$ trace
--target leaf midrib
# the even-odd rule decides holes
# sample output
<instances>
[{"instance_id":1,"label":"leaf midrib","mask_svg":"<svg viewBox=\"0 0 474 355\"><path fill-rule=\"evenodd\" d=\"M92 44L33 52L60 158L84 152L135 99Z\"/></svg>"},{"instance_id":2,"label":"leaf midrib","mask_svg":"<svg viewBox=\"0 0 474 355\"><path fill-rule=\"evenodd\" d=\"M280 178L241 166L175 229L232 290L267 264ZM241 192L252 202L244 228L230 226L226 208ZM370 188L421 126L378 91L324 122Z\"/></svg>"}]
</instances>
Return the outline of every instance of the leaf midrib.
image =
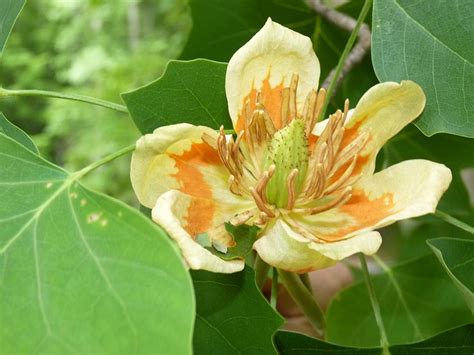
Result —
<instances>
[{"instance_id":1,"label":"leaf midrib","mask_svg":"<svg viewBox=\"0 0 474 355\"><path fill-rule=\"evenodd\" d=\"M433 38L436 42L440 43L442 46L465 62L472 66L474 66L474 64L462 56L438 38L419 22L414 18L399 4L397 0L392 1L397 5L397 6L406 16L408 18L428 35Z\"/></svg>"}]
</instances>

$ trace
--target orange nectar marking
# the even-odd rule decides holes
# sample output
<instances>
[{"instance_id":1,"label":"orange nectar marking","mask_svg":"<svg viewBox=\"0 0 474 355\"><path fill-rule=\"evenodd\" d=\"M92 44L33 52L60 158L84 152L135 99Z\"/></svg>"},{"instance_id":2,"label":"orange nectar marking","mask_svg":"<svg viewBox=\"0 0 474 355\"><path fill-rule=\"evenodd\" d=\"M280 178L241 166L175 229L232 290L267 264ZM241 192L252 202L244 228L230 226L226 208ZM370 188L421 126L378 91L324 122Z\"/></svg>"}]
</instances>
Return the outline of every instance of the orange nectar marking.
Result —
<instances>
[{"instance_id":1,"label":"orange nectar marking","mask_svg":"<svg viewBox=\"0 0 474 355\"><path fill-rule=\"evenodd\" d=\"M357 138L360 133L359 130L362 124L363 123L364 123L367 118L367 116L366 116L357 121L355 124L350 127L344 126L345 129L343 137L340 145L339 150L341 150L349 144L355 139Z\"/></svg>"},{"instance_id":2,"label":"orange nectar marking","mask_svg":"<svg viewBox=\"0 0 474 355\"><path fill-rule=\"evenodd\" d=\"M309 155L312 152L316 143L319 138L320 137L311 133L308 138L308 145Z\"/></svg>"},{"instance_id":3,"label":"orange nectar marking","mask_svg":"<svg viewBox=\"0 0 474 355\"><path fill-rule=\"evenodd\" d=\"M355 166L350 176L352 177L360 174L365 166L369 163L369 158L370 158L369 154L364 156L358 156L356 162ZM352 159L351 159L340 167L331 177L328 182L328 186L334 182L340 179L344 173L351 164L352 163Z\"/></svg>"},{"instance_id":4,"label":"orange nectar marking","mask_svg":"<svg viewBox=\"0 0 474 355\"><path fill-rule=\"evenodd\" d=\"M355 219L355 224L339 230L334 234L319 236L322 239L326 241L332 242L344 239L345 236L350 233L364 228L372 226L384 219L389 215L394 213L393 207L395 206L393 193L387 192L377 198L370 200L363 190L358 189L353 192L352 198L345 204L339 207L340 212L350 215L350 216Z\"/></svg>"},{"instance_id":5,"label":"orange nectar marking","mask_svg":"<svg viewBox=\"0 0 474 355\"><path fill-rule=\"evenodd\" d=\"M193 143L189 150L180 155L176 154L169 155L176 162L177 173L172 176L180 182L180 191L193 197L189 206L185 220L186 224L185 229L193 238L198 234L208 231L212 225L215 209L212 190L199 169L199 166L223 165L216 150L211 147L206 143Z\"/></svg>"},{"instance_id":6,"label":"orange nectar marking","mask_svg":"<svg viewBox=\"0 0 474 355\"><path fill-rule=\"evenodd\" d=\"M269 68L266 78L262 82L260 90L261 90L262 103L273 122L276 129L278 130L282 127L281 118L281 114L282 92L284 88L283 82L284 78L278 85L272 87L270 84L271 68ZM235 126L236 132L239 132L245 128L245 115L244 111L245 107L245 102L249 99L250 107L250 111L253 112L256 108L257 89L253 83L252 87L248 95L245 96L242 100L242 107L239 113L237 122Z\"/></svg>"}]
</instances>

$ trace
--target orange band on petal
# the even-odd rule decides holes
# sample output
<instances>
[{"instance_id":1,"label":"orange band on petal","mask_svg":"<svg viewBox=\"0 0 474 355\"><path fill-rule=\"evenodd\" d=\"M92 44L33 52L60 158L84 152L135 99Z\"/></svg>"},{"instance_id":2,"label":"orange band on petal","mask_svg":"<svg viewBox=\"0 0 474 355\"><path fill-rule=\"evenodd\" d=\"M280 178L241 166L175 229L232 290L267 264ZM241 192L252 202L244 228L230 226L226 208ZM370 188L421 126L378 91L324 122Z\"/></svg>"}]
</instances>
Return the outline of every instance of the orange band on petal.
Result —
<instances>
[{"instance_id":1,"label":"orange band on petal","mask_svg":"<svg viewBox=\"0 0 474 355\"><path fill-rule=\"evenodd\" d=\"M262 81L260 90L262 103L271 118L276 129L280 129L282 125L281 115L282 95L282 91L284 88L283 80L277 85L272 87L270 83L271 70L269 70L266 78ZM256 108L257 90L253 84L252 88L248 95L243 98L241 112L240 110L235 130L239 133L245 126L245 107L247 100L249 103L249 108L252 113Z\"/></svg>"},{"instance_id":2,"label":"orange band on petal","mask_svg":"<svg viewBox=\"0 0 474 355\"><path fill-rule=\"evenodd\" d=\"M386 192L379 197L371 200L365 193L363 190L356 189L351 198L344 206L339 207L339 212L350 215L354 220L354 224L339 230L334 234L320 236L323 240L332 242L340 240L350 233L356 231L373 226L388 216L394 213L393 209L395 205L393 193Z\"/></svg>"},{"instance_id":3,"label":"orange band on petal","mask_svg":"<svg viewBox=\"0 0 474 355\"><path fill-rule=\"evenodd\" d=\"M341 150L348 145L355 139L357 138L360 132L359 131L360 127L366 118L365 116L364 118L356 122L353 126L349 127L344 127L345 129L342 141L341 140L340 148Z\"/></svg>"},{"instance_id":4,"label":"orange band on petal","mask_svg":"<svg viewBox=\"0 0 474 355\"><path fill-rule=\"evenodd\" d=\"M212 223L215 211L215 204L211 187L205 179L198 167L209 165L221 165L220 159L216 150L211 147L206 143L194 143L188 151L181 155L171 155L170 157L174 159L176 163L176 167L178 171L174 176L180 183L180 191L194 197L189 205L186 217L186 229L189 234L193 236L208 230Z\"/></svg>"}]
</instances>

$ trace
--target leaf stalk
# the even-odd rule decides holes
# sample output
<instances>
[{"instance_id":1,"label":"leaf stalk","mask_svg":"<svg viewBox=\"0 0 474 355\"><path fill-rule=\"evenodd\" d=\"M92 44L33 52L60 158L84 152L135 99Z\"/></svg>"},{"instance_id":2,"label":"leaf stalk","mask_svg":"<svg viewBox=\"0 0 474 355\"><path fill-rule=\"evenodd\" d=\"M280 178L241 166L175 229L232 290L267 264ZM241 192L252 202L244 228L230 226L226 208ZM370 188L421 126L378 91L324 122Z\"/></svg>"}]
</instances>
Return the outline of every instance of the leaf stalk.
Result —
<instances>
[{"instance_id":1,"label":"leaf stalk","mask_svg":"<svg viewBox=\"0 0 474 355\"><path fill-rule=\"evenodd\" d=\"M319 119L320 121L326 114L326 112L329 102L333 95L338 83L338 80L340 76L347 58L358 36L361 27L372 5L372 0L365 0L363 7L360 13L355 26L347 42L343 52L335 69L332 79L328 88L325 100Z\"/></svg>"},{"instance_id":2,"label":"leaf stalk","mask_svg":"<svg viewBox=\"0 0 474 355\"><path fill-rule=\"evenodd\" d=\"M280 279L290 295L309 321L313 327L318 336L323 337L324 334L325 320L324 314L320 306L297 274L279 269L281 270L278 270Z\"/></svg>"},{"instance_id":3,"label":"leaf stalk","mask_svg":"<svg viewBox=\"0 0 474 355\"><path fill-rule=\"evenodd\" d=\"M382 350L382 355L390 355L389 344L382 318L380 307L373 287L368 269L366 260L364 254L359 253L359 258L366 285L368 290L370 300L376 321L380 334L380 339Z\"/></svg>"},{"instance_id":4,"label":"leaf stalk","mask_svg":"<svg viewBox=\"0 0 474 355\"><path fill-rule=\"evenodd\" d=\"M103 158L99 160L94 162L78 171L72 174L75 180L79 179L88 174L92 171L114 160L135 150L136 145L134 144L129 146L128 146L108 155Z\"/></svg>"},{"instance_id":5,"label":"leaf stalk","mask_svg":"<svg viewBox=\"0 0 474 355\"><path fill-rule=\"evenodd\" d=\"M128 113L128 110L126 106L115 103L108 101L96 98L87 96L75 94L63 93L51 91L39 90L8 90L0 87L0 98L3 97L15 96L19 97L24 96L34 96L56 98L75 101L82 102L111 109L116 111Z\"/></svg>"},{"instance_id":6,"label":"leaf stalk","mask_svg":"<svg viewBox=\"0 0 474 355\"><path fill-rule=\"evenodd\" d=\"M436 210L434 214L435 216L452 225L469 233L473 235L474 235L474 227L471 226L442 211L440 210Z\"/></svg>"}]
</instances>

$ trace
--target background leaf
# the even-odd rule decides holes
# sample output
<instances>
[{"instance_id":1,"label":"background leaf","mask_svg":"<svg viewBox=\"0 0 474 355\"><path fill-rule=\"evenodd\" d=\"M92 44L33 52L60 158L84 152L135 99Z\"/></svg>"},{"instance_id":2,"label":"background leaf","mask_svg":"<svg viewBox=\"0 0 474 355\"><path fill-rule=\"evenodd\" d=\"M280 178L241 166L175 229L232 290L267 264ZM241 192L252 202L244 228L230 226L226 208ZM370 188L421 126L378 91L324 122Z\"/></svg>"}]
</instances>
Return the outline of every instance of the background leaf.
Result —
<instances>
[{"instance_id":1,"label":"background leaf","mask_svg":"<svg viewBox=\"0 0 474 355\"><path fill-rule=\"evenodd\" d=\"M2 0L0 3L0 56L2 55L4 48L14 24L18 16L26 2L26 0Z\"/></svg>"},{"instance_id":2,"label":"background leaf","mask_svg":"<svg viewBox=\"0 0 474 355\"><path fill-rule=\"evenodd\" d=\"M441 266L432 254L394 267L388 272L372 277L376 294L380 304L382 315L390 345L410 343L428 338L438 333L454 327L472 322L473 318L461 297ZM378 331L365 284L361 282L344 290L337 295L330 305L327 314L327 340L340 345L356 347L376 347L380 344Z\"/></svg>"},{"instance_id":3,"label":"background leaf","mask_svg":"<svg viewBox=\"0 0 474 355\"><path fill-rule=\"evenodd\" d=\"M178 353L191 353L191 339L194 311L194 305L190 278L176 249L162 231L138 212L115 200L87 189L76 181L77 177L51 164L4 135L0 133L0 182L2 201L0 208L0 283L2 299L0 306L0 347L4 353L46 353L50 354L79 353L163 353L172 350Z\"/></svg>"},{"instance_id":4,"label":"background leaf","mask_svg":"<svg viewBox=\"0 0 474 355\"><path fill-rule=\"evenodd\" d=\"M255 272L247 266L242 272L231 274L220 274L203 271L191 271L195 290L197 310L193 344L194 354L275 354L276 352L272 343L272 336L284 321L269 305L255 285Z\"/></svg>"},{"instance_id":5,"label":"background leaf","mask_svg":"<svg viewBox=\"0 0 474 355\"><path fill-rule=\"evenodd\" d=\"M474 47L469 44L474 42L474 7L471 0L459 0L455 2L438 0L423 0L414 2L410 0L375 0L373 14L372 59L376 74L380 81L399 81L403 79L410 79L421 85L427 97L426 108L420 119L416 121L417 127L425 134L430 136L436 133L443 132L474 138L474 92L472 83L474 82Z\"/></svg>"},{"instance_id":6,"label":"background leaf","mask_svg":"<svg viewBox=\"0 0 474 355\"><path fill-rule=\"evenodd\" d=\"M121 95L136 125L142 133L150 133L160 126L186 122L198 125L203 125L217 129L222 125L228 128L233 128L229 117L225 95L225 73L227 64L200 59L191 61L170 61L162 77L143 87Z\"/></svg>"},{"instance_id":7,"label":"background leaf","mask_svg":"<svg viewBox=\"0 0 474 355\"><path fill-rule=\"evenodd\" d=\"M282 0L191 0L190 4L193 26L187 43L181 55L181 59L205 58L227 62L236 50L251 38L264 24L269 16L272 20L310 37L314 29L315 15L302 0L294 0L290 1Z\"/></svg>"},{"instance_id":8,"label":"background leaf","mask_svg":"<svg viewBox=\"0 0 474 355\"><path fill-rule=\"evenodd\" d=\"M22 130L13 124L0 112L0 132L13 139L34 153L39 154L38 148L36 146L29 136Z\"/></svg>"},{"instance_id":9,"label":"background leaf","mask_svg":"<svg viewBox=\"0 0 474 355\"><path fill-rule=\"evenodd\" d=\"M470 240L451 238L439 238L428 240L428 243L450 277L458 288L465 299L470 309L474 314L474 241Z\"/></svg>"},{"instance_id":10,"label":"background leaf","mask_svg":"<svg viewBox=\"0 0 474 355\"><path fill-rule=\"evenodd\" d=\"M467 325L447 331L422 342L404 345L393 346L389 348L392 355L408 355L429 354L439 354L448 355L469 354L474 351L474 337L471 336L474 332L474 325ZM362 354L364 355L381 354L381 349L377 348L351 348L343 347L324 342L320 340L296 333L286 332L281 331L276 334L275 340L277 347L281 354L289 355L294 354L307 354L311 353L324 354L336 354L341 355Z\"/></svg>"}]
</instances>

